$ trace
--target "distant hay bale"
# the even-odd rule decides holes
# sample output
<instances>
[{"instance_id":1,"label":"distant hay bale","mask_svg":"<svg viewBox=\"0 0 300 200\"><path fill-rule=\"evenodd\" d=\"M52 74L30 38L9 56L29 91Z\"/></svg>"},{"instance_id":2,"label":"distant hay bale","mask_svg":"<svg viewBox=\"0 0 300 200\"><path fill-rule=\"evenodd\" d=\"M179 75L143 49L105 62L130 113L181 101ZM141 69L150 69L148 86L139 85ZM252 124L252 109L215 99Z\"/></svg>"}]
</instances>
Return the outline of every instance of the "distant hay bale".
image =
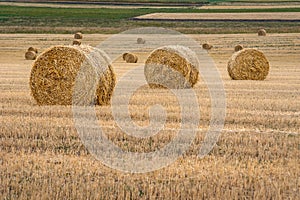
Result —
<instances>
[{"instance_id":1,"label":"distant hay bale","mask_svg":"<svg viewBox=\"0 0 300 200\"><path fill-rule=\"evenodd\" d=\"M81 45L81 41L79 40L75 40L77 39L73 40L72 46L73 45Z\"/></svg>"},{"instance_id":2,"label":"distant hay bale","mask_svg":"<svg viewBox=\"0 0 300 200\"><path fill-rule=\"evenodd\" d=\"M37 56L36 52L34 51L27 51L25 54L25 59L28 60L35 60Z\"/></svg>"},{"instance_id":3,"label":"distant hay bale","mask_svg":"<svg viewBox=\"0 0 300 200\"><path fill-rule=\"evenodd\" d=\"M212 45L208 43L204 43L202 46L203 49L208 50L212 49L213 46Z\"/></svg>"},{"instance_id":4,"label":"distant hay bale","mask_svg":"<svg viewBox=\"0 0 300 200\"><path fill-rule=\"evenodd\" d=\"M74 39L82 39L83 37L82 33L80 32L78 32L74 34Z\"/></svg>"},{"instance_id":5,"label":"distant hay bale","mask_svg":"<svg viewBox=\"0 0 300 200\"><path fill-rule=\"evenodd\" d=\"M33 47L29 47L27 51L32 51L36 53L38 53L38 52L37 48Z\"/></svg>"},{"instance_id":6,"label":"distant hay bale","mask_svg":"<svg viewBox=\"0 0 300 200\"><path fill-rule=\"evenodd\" d=\"M199 70L199 66L196 54L190 49L186 47L177 45L171 45L159 48L153 51L147 59L145 65L144 72L146 80L151 88L166 87L172 89L178 89L191 88L196 84L198 80Z\"/></svg>"},{"instance_id":7,"label":"distant hay bale","mask_svg":"<svg viewBox=\"0 0 300 200\"><path fill-rule=\"evenodd\" d=\"M138 59L138 58L135 54L129 53L124 53L122 56L124 61L126 61L128 63L137 63Z\"/></svg>"},{"instance_id":8,"label":"distant hay bale","mask_svg":"<svg viewBox=\"0 0 300 200\"><path fill-rule=\"evenodd\" d=\"M267 34L267 33L265 29L261 29L259 30L258 31L258 36L266 36Z\"/></svg>"},{"instance_id":9,"label":"distant hay bale","mask_svg":"<svg viewBox=\"0 0 300 200\"><path fill-rule=\"evenodd\" d=\"M34 63L31 71L30 82L31 94L39 105L72 105L73 102L76 105L90 105L92 104L105 105L109 104L115 86L116 78L112 66L109 65L108 58L98 49L88 46L80 45L82 46L55 46L47 50L40 55Z\"/></svg>"},{"instance_id":10,"label":"distant hay bale","mask_svg":"<svg viewBox=\"0 0 300 200\"><path fill-rule=\"evenodd\" d=\"M236 52L237 52L243 49L244 47L242 45L238 44L239 45L236 45L234 49L235 51Z\"/></svg>"},{"instance_id":11,"label":"distant hay bale","mask_svg":"<svg viewBox=\"0 0 300 200\"><path fill-rule=\"evenodd\" d=\"M145 39L141 38L137 38L137 43L140 44L145 44L146 40L145 42Z\"/></svg>"},{"instance_id":12,"label":"distant hay bale","mask_svg":"<svg viewBox=\"0 0 300 200\"><path fill-rule=\"evenodd\" d=\"M242 50L234 53L228 62L227 69L230 77L234 80L264 80L267 76L269 72L269 63L267 59L263 53L257 50L253 49L244 49Z\"/></svg>"}]
</instances>

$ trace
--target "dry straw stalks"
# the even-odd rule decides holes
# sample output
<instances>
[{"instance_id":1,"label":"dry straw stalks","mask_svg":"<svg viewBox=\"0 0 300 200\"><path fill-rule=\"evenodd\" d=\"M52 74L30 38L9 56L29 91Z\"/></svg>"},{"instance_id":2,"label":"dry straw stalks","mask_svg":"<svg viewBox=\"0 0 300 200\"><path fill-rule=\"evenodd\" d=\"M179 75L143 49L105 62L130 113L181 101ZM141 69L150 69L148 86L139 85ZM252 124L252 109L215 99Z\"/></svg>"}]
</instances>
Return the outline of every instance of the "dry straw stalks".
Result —
<instances>
[{"instance_id":1,"label":"dry straw stalks","mask_svg":"<svg viewBox=\"0 0 300 200\"><path fill-rule=\"evenodd\" d=\"M115 86L116 78L112 66L109 65L108 58L99 50L90 46L80 45L82 46L56 46L52 47L41 54L34 63L31 71L30 82L31 94L39 105L72 105L72 102L77 105L89 105L93 104L104 105L109 104ZM97 91L94 94L93 91Z\"/></svg>"}]
</instances>

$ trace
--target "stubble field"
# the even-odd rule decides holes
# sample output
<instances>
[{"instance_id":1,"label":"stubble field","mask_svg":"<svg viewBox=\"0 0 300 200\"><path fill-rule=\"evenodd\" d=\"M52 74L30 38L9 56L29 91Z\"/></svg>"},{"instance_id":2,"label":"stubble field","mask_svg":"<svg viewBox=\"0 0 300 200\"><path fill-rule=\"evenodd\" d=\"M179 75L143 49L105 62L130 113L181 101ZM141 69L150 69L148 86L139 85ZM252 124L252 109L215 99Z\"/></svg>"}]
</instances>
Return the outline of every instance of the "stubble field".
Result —
<instances>
[{"instance_id":1,"label":"stubble field","mask_svg":"<svg viewBox=\"0 0 300 200\"><path fill-rule=\"evenodd\" d=\"M162 199L298 199L300 191L300 131L300 70L299 66L300 56L300 35L292 34L270 34L266 37L259 37L255 34L237 34L189 35L201 44L207 40L215 47L208 53L214 60L223 80L226 94L226 117L224 129L214 149L203 160L196 157L209 125L211 102L207 87L201 80L195 87L201 113L201 119L196 138L187 153L169 166L160 170L144 174L132 174L119 172L105 166L95 159L86 149L79 138L73 121L72 108L68 106L38 106L30 95L29 80L32 61L24 60L24 53L29 46L35 46L41 51L53 45L70 44L72 40L72 35L22 34L1 34L0 61L0 167L1 184L0 191L1 199ZM145 85L137 91L130 101L131 117L135 123L143 126L149 123L148 107L157 103L163 105L167 112L166 129L151 138L141 139L128 136L119 129L114 120L109 106L96 107L97 115L109 138L123 149L135 152L150 152L162 147L172 139L180 123L180 111L177 100L168 90L162 89L151 90ZM271 64L270 74L265 81L234 81L229 78L226 68L227 62L236 44L242 44L246 47L257 48L265 53ZM126 64L120 59L113 63L118 80L127 72L145 61L147 54L141 52L138 64ZM84 43L95 46L110 35L91 34L84 36Z\"/></svg>"}]
</instances>

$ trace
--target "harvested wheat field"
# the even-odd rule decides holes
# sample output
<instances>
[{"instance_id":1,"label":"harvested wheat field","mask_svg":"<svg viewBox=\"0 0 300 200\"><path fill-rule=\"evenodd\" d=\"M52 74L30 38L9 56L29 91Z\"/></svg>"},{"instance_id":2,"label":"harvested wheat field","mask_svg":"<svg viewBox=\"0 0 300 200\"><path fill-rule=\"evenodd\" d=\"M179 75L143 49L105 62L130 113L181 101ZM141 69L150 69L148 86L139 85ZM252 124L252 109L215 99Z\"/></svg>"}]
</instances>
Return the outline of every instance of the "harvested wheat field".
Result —
<instances>
[{"instance_id":1,"label":"harvested wheat field","mask_svg":"<svg viewBox=\"0 0 300 200\"><path fill-rule=\"evenodd\" d=\"M29 82L33 61L24 59L24 50L33 45L41 52L54 45L69 45L72 35L20 34L1 34L0 63L0 168L1 183L0 192L1 199L254 199L298 199L300 191L300 91L300 39L299 34L268 34L268 37L260 37L254 34L202 35L189 35L201 45L205 41L209 41L215 46L208 53L214 60L223 81L226 94L226 116L224 128L217 143L209 154L202 159L196 157L209 126L211 102L207 87L201 78L193 87L198 99L201 118L195 139L186 153L175 162L165 168L152 172L138 174L124 173L110 168L95 159L81 142L75 127L71 106L39 106L31 96ZM96 112L99 122L106 134L107 138L124 150L134 152L150 152L163 147L171 141L180 125L180 107L175 97L169 90L161 88L151 89L146 85L139 88L130 99L130 116L134 123L143 126L149 125L149 107L158 103L166 110L166 121L164 129L157 134L150 137L141 139L125 134L117 125L113 118L110 106L96 106ZM264 81L242 80L232 80L227 71L227 64L237 43L249 48L255 48L264 53L270 64L269 74ZM125 63L122 59L122 55L113 63L114 71L118 80L128 71L144 63L149 54L135 52L139 58L137 63ZM94 47L110 35L84 34L85 43ZM125 83L122 90L127 91ZM141 70L140 76L145 76ZM127 82L134 83L134 79Z\"/></svg>"},{"instance_id":2,"label":"harvested wheat field","mask_svg":"<svg viewBox=\"0 0 300 200\"><path fill-rule=\"evenodd\" d=\"M140 16L134 18L134 19L143 20L199 20L203 21L208 20L212 20L216 21L217 20L224 21L228 20L232 21L269 21L267 20L276 21L299 21L300 19L300 13L298 12L281 12L283 13L277 12L276 14L269 12L261 12L259 13L252 14L246 13L153 13Z\"/></svg>"}]
</instances>

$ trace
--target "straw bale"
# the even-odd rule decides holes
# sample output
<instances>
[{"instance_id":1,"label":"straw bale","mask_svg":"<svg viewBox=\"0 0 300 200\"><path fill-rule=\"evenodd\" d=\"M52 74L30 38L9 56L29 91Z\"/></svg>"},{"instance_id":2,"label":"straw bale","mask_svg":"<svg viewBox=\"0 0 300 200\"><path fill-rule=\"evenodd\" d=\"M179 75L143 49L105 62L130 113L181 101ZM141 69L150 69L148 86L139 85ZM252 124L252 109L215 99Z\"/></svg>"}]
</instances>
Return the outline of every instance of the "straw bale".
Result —
<instances>
[{"instance_id":1,"label":"straw bale","mask_svg":"<svg viewBox=\"0 0 300 200\"><path fill-rule=\"evenodd\" d=\"M145 42L145 39L141 38L137 38L137 44L145 44L146 40Z\"/></svg>"},{"instance_id":2,"label":"straw bale","mask_svg":"<svg viewBox=\"0 0 300 200\"><path fill-rule=\"evenodd\" d=\"M35 60L37 56L36 52L32 51L27 51L25 54L25 59L28 60Z\"/></svg>"},{"instance_id":3,"label":"straw bale","mask_svg":"<svg viewBox=\"0 0 300 200\"><path fill-rule=\"evenodd\" d=\"M242 45L238 44L239 45L236 45L234 49L235 51L236 52L237 52L243 49L244 47Z\"/></svg>"},{"instance_id":4,"label":"straw bale","mask_svg":"<svg viewBox=\"0 0 300 200\"><path fill-rule=\"evenodd\" d=\"M82 45L80 46L54 46L44 52L38 57L34 63L31 71L30 82L31 94L39 105L72 105L72 103L76 105L91 105L95 104L100 105L105 105L109 104L115 86L116 78L113 69L104 53L97 49L89 46Z\"/></svg>"},{"instance_id":5,"label":"straw bale","mask_svg":"<svg viewBox=\"0 0 300 200\"><path fill-rule=\"evenodd\" d=\"M198 80L199 70L199 66L196 54L190 49L186 47L177 45L171 45L159 48L153 51L147 59L145 65L144 72L146 80L151 88L166 87L172 89L178 89L191 88L196 84Z\"/></svg>"},{"instance_id":6,"label":"straw bale","mask_svg":"<svg viewBox=\"0 0 300 200\"><path fill-rule=\"evenodd\" d=\"M124 61L126 61L128 63L137 63L138 59L137 55L130 53L124 53L122 56Z\"/></svg>"},{"instance_id":7,"label":"straw bale","mask_svg":"<svg viewBox=\"0 0 300 200\"><path fill-rule=\"evenodd\" d=\"M204 43L202 46L203 49L208 50L212 49L213 46L212 45L208 43Z\"/></svg>"},{"instance_id":8,"label":"straw bale","mask_svg":"<svg viewBox=\"0 0 300 200\"><path fill-rule=\"evenodd\" d=\"M74 39L82 39L83 37L82 33L80 32L78 32L74 34Z\"/></svg>"},{"instance_id":9,"label":"straw bale","mask_svg":"<svg viewBox=\"0 0 300 200\"><path fill-rule=\"evenodd\" d=\"M27 51L34 51L37 55L38 51L37 48L33 47L29 47Z\"/></svg>"},{"instance_id":10,"label":"straw bale","mask_svg":"<svg viewBox=\"0 0 300 200\"><path fill-rule=\"evenodd\" d=\"M262 52L254 49L244 49L242 50L234 53L228 62L227 69L230 77L234 80L264 80L267 76L268 75L270 66L269 67L269 62L265 56Z\"/></svg>"},{"instance_id":11,"label":"straw bale","mask_svg":"<svg viewBox=\"0 0 300 200\"><path fill-rule=\"evenodd\" d=\"M258 36L266 36L267 34L267 33L265 29L261 29L259 30L258 31Z\"/></svg>"}]
</instances>

